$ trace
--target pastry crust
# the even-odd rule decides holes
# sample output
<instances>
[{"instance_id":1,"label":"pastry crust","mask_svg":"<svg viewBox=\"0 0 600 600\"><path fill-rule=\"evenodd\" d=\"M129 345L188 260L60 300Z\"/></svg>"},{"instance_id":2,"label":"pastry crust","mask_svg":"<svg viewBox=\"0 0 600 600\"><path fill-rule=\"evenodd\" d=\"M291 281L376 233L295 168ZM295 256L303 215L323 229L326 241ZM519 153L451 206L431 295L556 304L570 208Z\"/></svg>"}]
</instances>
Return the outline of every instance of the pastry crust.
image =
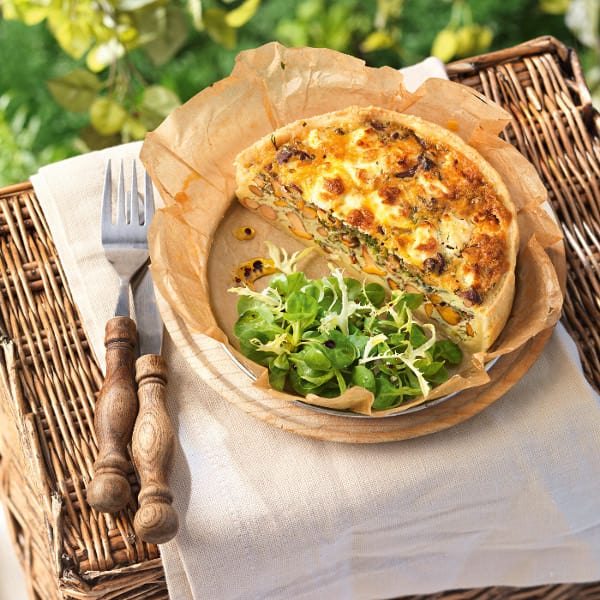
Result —
<instances>
[{"instance_id":1,"label":"pastry crust","mask_svg":"<svg viewBox=\"0 0 600 600\"><path fill-rule=\"evenodd\" d=\"M489 349L507 321L513 301L518 238L516 211L502 178L475 149L447 129L422 119L381 108L355 106L291 123L254 143L235 158L238 201L273 224L309 244L315 244L344 265L385 282L389 288L421 292L425 299L420 317L434 321L443 334L473 352Z\"/></svg>"}]
</instances>

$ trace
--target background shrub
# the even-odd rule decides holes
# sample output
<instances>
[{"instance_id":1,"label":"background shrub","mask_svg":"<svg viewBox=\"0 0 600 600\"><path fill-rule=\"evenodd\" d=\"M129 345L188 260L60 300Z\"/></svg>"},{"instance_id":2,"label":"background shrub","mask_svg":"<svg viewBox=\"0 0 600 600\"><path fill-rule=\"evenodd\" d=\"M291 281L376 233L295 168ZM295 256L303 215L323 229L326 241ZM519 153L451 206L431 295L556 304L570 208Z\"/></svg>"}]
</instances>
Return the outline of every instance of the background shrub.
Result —
<instances>
[{"instance_id":1,"label":"background shrub","mask_svg":"<svg viewBox=\"0 0 600 600\"><path fill-rule=\"evenodd\" d=\"M112 0L100 3L93 1L0 0L0 57L0 186L25 180L42 165L83 152L144 137L147 131L154 129L175 106L230 73L237 52L275 40L290 46L328 47L357 56L372 66L390 65L399 69L434 54L446 61L514 45L547 33L578 49L588 74L590 87L594 88L600 79L597 68L600 51L598 28L599 0L285 0Z\"/></svg>"}]
</instances>

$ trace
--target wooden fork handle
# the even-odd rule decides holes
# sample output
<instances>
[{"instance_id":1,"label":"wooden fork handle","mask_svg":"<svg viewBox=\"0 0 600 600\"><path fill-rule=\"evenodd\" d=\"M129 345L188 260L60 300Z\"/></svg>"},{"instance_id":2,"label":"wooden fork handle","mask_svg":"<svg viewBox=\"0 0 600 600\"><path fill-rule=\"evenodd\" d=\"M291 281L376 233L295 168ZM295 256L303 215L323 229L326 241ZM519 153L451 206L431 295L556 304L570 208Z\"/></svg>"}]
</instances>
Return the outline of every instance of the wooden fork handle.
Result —
<instances>
[{"instance_id":1,"label":"wooden fork handle","mask_svg":"<svg viewBox=\"0 0 600 600\"><path fill-rule=\"evenodd\" d=\"M173 495L168 484L168 472L172 457L175 440L175 434L166 409L165 400L167 377L166 363L160 355L148 354L140 356L136 362L136 381L138 385L139 412L135 423L132 444L133 455L141 486L138 498L139 508L134 519L134 528L138 536L146 542L158 544L163 543L173 538L178 528L178 517L172 505Z\"/></svg>"},{"instance_id":2,"label":"wooden fork handle","mask_svg":"<svg viewBox=\"0 0 600 600\"><path fill-rule=\"evenodd\" d=\"M131 491L127 475L131 470L131 464L126 451L131 438L138 405L133 373L134 353L136 342L136 325L131 319L124 317L114 317L107 322L105 330L106 364L106 376L97 402L94 421L98 444L98 456L94 466L94 477L87 490L87 500L92 507L102 512L114 513L124 508L131 499Z\"/></svg>"}]
</instances>

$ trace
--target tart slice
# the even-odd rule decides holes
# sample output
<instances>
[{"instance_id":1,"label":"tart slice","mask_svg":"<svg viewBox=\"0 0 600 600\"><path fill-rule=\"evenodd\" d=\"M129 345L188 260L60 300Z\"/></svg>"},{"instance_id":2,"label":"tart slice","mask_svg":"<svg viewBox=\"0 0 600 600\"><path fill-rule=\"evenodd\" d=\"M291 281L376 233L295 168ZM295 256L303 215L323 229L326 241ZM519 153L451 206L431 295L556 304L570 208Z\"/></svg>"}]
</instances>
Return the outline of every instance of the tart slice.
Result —
<instances>
[{"instance_id":1,"label":"tart slice","mask_svg":"<svg viewBox=\"0 0 600 600\"><path fill-rule=\"evenodd\" d=\"M502 330L511 310L514 292L518 234L516 211L501 177L475 149L447 129L419 118L376 107L351 107L342 110L293 122L260 139L236 157L236 196L244 206L308 244L315 244L339 263L373 277L382 278L390 288L422 293L425 297L421 317L435 322L441 332L470 352L487 350Z\"/></svg>"}]
</instances>

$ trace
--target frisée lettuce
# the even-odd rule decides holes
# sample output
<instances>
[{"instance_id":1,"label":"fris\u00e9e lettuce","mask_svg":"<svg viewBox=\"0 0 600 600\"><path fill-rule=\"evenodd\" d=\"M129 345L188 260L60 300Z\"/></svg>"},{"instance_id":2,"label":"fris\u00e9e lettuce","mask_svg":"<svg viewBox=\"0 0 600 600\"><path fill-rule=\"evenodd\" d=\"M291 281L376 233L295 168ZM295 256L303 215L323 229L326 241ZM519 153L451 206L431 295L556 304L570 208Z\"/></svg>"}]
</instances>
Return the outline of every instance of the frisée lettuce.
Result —
<instances>
[{"instance_id":1,"label":"fris\u00e9e lettuce","mask_svg":"<svg viewBox=\"0 0 600 600\"><path fill-rule=\"evenodd\" d=\"M432 388L448 379L448 368L461 362L463 353L455 343L437 337L434 325L417 323L413 318L413 312L423 301L423 295L394 291L388 296L384 287L374 282L364 283L346 276L340 268L333 268L330 275L319 279L309 279L302 271L287 270L273 275L267 287L259 291L244 286L229 289L240 296L237 305L238 316L233 329L243 355L268 369L270 385L277 390L295 393L301 396L312 394L328 398L337 397L350 387L359 386L373 392L372 410L385 410L428 394Z\"/></svg>"}]
</instances>

